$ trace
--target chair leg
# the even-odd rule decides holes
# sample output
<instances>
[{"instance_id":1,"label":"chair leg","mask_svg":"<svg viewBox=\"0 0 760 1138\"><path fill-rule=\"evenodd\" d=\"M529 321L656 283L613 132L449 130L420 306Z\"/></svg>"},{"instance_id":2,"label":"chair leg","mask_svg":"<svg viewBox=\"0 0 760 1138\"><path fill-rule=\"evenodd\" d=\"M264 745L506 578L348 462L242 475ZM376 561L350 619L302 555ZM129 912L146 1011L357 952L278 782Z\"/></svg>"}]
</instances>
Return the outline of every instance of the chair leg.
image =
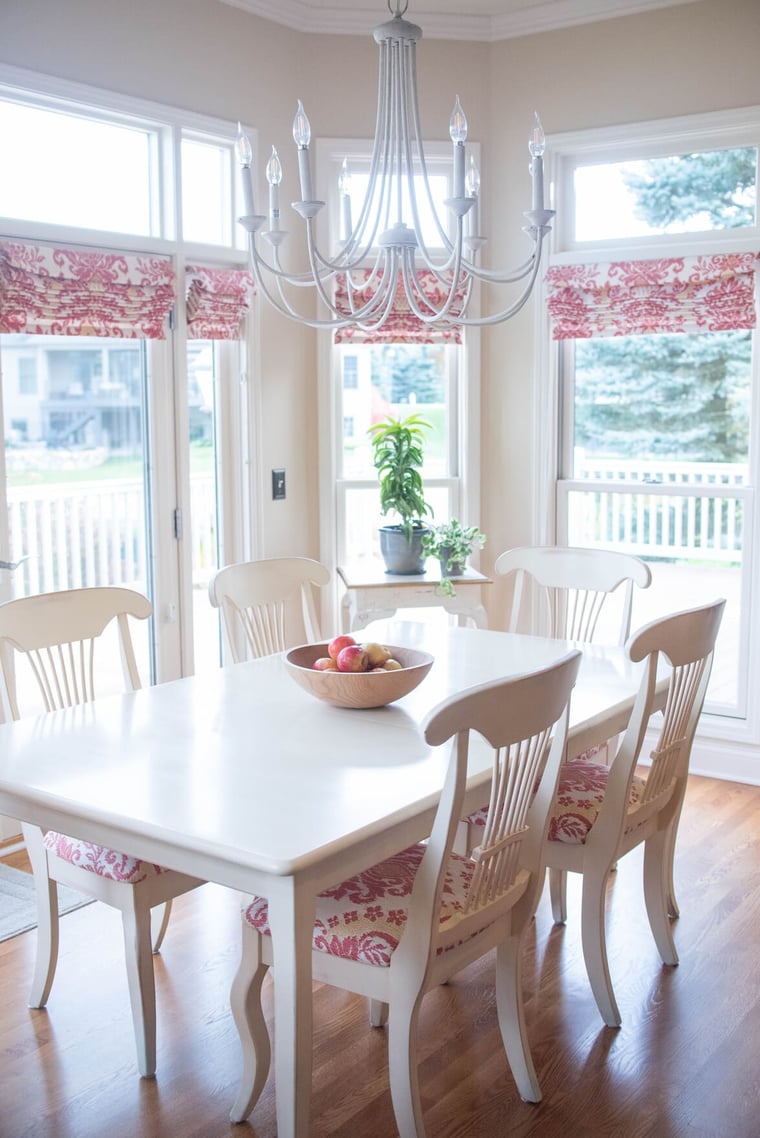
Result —
<instances>
[{"instance_id":1,"label":"chair leg","mask_svg":"<svg viewBox=\"0 0 760 1138\"><path fill-rule=\"evenodd\" d=\"M667 910L671 918L677 918L681 915L676 897L674 882L674 870L675 850L677 834L677 822L672 822L665 833L665 842L663 856L663 870L666 876L665 881Z\"/></svg>"},{"instance_id":2,"label":"chair leg","mask_svg":"<svg viewBox=\"0 0 760 1138\"><path fill-rule=\"evenodd\" d=\"M156 1023L155 984L152 955L150 910L137 904L134 890L132 890L132 906L122 910L122 916L127 975L139 1069L141 1076L148 1078L155 1076L156 1062Z\"/></svg>"},{"instance_id":3,"label":"chair leg","mask_svg":"<svg viewBox=\"0 0 760 1138\"><path fill-rule=\"evenodd\" d=\"M610 866L606 865L601 873L598 867L585 867L583 872L581 929L583 953L589 981L601 1015L606 1025L612 1027L620 1027L621 1018L611 982L606 947L605 912L606 889Z\"/></svg>"},{"instance_id":4,"label":"chair leg","mask_svg":"<svg viewBox=\"0 0 760 1138\"><path fill-rule=\"evenodd\" d=\"M400 1138L424 1138L425 1133L418 1078L417 1029L422 993L418 991L411 1001L402 993L399 998L390 1000L392 1008L389 1018L388 1050L390 1087L393 1107Z\"/></svg>"},{"instance_id":5,"label":"chair leg","mask_svg":"<svg viewBox=\"0 0 760 1138\"><path fill-rule=\"evenodd\" d=\"M230 1113L231 1122L243 1122L253 1109L267 1080L271 1059L271 1045L261 1002L262 987L268 968L261 960L259 933L243 922L242 951L241 960L231 988L231 1010L241 1043L243 1066L238 1092Z\"/></svg>"},{"instance_id":6,"label":"chair leg","mask_svg":"<svg viewBox=\"0 0 760 1138\"><path fill-rule=\"evenodd\" d=\"M673 936L669 910L670 897L668 888L672 888L672 878L670 874L669 855L672 851L669 830L658 831L646 840L644 850L644 868L643 872L644 892L647 914L654 939L663 962L669 965L678 965L679 959Z\"/></svg>"},{"instance_id":7,"label":"chair leg","mask_svg":"<svg viewBox=\"0 0 760 1138\"><path fill-rule=\"evenodd\" d=\"M556 868L549 868L550 895L553 919L555 924L565 924L567 920L567 871Z\"/></svg>"},{"instance_id":8,"label":"chair leg","mask_svg":"<svg viewBox=\"0 0 760 1138\"><path fill-rule=\"evenodd\" d=\"M496 1000L499 1026L507 1058L522 1099L529 1102L541 1102L542 1095L530 1050L525 1023L521 976L522 937L513 936L497 946L496 961Z\"/></svg>"},{"instance_id":9,"label":"chair leg","mask_svg":"<svg viewBox=\"0 0 760 1138\"><path fill-rule=\"evenodd\" d=\"M29 1007L40 1008L46 1005L55 975L59 945L59 926L57 882L49 877L46 851L42 843L42 833L38 828L24 825L23 832L28 855L32 866L37 904L37 938L35 967L29 999Z\"/></svg>"},{"instance_id":10,"label":"chair leg","mask_svg":"<svg viewBox=\"0 0 760 1138\"><path fill-rule=\"evenodd\" d=\"M168 926L171 914L172 906L171 898L163 904L154 907L151 911L151 933L152 951L155 955L160 951Z\"/></svg>"},{"instance_id":11,"label":"chair leg","mask_svg":"<svg viewBox=\"0 0 760 1138\"><path fill-rule=\"evenodd\" d=\"M370 1026L380 1028L384 1026L388 1021L389 1015L389 1004L376 1000L372 999L368 1001L368 1014Z\"/></svg>"}]
</instances>

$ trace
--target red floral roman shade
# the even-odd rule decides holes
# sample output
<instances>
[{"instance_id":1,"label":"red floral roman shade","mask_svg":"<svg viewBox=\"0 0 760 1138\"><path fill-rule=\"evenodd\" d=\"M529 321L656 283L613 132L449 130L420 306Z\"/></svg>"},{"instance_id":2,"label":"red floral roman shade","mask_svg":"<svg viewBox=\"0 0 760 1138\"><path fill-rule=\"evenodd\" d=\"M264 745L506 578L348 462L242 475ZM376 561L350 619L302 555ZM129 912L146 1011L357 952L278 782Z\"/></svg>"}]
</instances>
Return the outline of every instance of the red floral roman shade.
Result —
<instances>
[{"instance_id":1,"label":"red floral roman shade","mask_svg":"<svg viewBox=\"0 0 760 1138\"><path fill-rule=\"evenodd\" d=\"M175 274L169 259L158 256L97 251L2 241L0 245L0 332L158 339L165 338L167 317L175 296Z\"/></svg>"},{"instance_id":2,"label":"red floral roman shade","mask_svg":"<svg viewBox=\"0 0 760 1138\"><path fill-rule=\"evenodd\" d=\"M756 322L755 282L758 259L756 253L732 253L706 256L591 264L555 265L547 271L548 305L555 339L603 337L660 333L691 333L755 328Z\"/></svg>"},{"instance_id":3,"label":"red floral roman shade","mask_svg":"<svg viewBox=\"0 0 760 1138\"><path fill-rule=\"evenodd\" d=\"M366 330L355 325L335 330L335 343L373 344L396 343L421 344L435 344L444 343L459 344L463 341L461 325L448 326L430 325L423 322L410 310L400 276L393 305L388 318L381 327L375 330ZM416 275L427 298L438 308L443 304L448 294L449 286L441 282L431 270L421 270ZM341 277L336 284L335 299L336 306L347 315L351 312L345 277ZM466 291L464 284L457 292L457 297L452 306L453 317L461 314ZM355 305L365 303L371 295L370 289L360 287L355 289ZM363 278L366 282L372 276L372 269L363 270Z\"/></svg>"},{"instance_id":4,"label":"red floral roman shade","mask_svg":"<svg viewBox=\"0 0 760 1138\"><path fill-rule=\"evenodd\" d=\"M189 339L239 339L242 335L243 320L252 302L254 283L252 275L248 271L198 266L188 266L186 270L187 305L187 335Z\"/></svg>"}]
</instances>

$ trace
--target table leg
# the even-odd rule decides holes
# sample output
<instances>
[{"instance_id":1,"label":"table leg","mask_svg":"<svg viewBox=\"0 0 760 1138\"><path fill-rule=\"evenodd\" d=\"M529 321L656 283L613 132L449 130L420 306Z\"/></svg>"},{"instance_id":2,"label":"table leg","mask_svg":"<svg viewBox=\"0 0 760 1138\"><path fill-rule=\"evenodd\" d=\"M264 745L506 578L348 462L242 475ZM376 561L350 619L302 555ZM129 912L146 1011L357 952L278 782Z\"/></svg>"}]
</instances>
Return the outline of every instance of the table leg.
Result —
<instances>
[{"instance_id":1,"label":"table leg","mask_svg":"<svg viewBox=\"0 0 760 1138\"><path fill-rule=\"evenodd\" d=\"M299 887L291 877L275 878L268 900L269 917L272 939L274 978L275 1034L274 1059L275 1069L277 1131L278 1138L308 1138L312 1071L312 992L311 947L315 913L314 895Z\"/></svg>"},{"instance_id":2,"label":"table leg","mask_svg":"<svg viewBox=\"0 0 760 1138\"><path fill-rule=\"evenodd\" d=\"M476 603L455 597L453 598L442 598L440 602L447 612L457 616L459 626L466 624L468 620L472 621L478 629L488 629L487 613L481 602Z\"/></svg>"}]
</instances>

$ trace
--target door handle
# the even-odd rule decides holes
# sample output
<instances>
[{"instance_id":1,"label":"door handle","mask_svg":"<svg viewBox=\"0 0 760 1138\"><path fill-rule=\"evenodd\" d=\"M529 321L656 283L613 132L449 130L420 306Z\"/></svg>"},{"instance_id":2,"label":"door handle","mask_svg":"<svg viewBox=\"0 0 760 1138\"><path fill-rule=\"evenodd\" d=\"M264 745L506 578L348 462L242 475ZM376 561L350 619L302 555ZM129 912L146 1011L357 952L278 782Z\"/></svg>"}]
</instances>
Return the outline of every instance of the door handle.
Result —
<instances>
[{"instance_id":1,"label":"door handle","mask_svg":"<svg viewBox=\"0 0 760 1138\"><path fill-rule=\"evenodd\" d=\"M26 555L14 562L4 560L0 560L0 570L6 570L13 571L19 567L23 563L28 560L30 555Z\"/></svg>"}]
</instances>

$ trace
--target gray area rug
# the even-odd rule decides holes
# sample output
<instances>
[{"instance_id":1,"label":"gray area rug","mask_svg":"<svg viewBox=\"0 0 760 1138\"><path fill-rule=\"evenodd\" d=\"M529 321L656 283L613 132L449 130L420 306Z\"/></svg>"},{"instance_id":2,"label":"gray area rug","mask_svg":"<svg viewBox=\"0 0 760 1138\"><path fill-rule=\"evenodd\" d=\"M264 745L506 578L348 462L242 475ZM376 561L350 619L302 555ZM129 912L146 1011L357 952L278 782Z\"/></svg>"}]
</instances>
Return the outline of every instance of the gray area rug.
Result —
<instances>
[{"instance_id":1,"label":"gray area rug","mask_svg":"<svg viewBox=\"0 0 760 1138\"><path fill-rule=\"evenodd\" d=\"M36 927L37 923L36 901L33 876L29 873L23 872L0 863L0 942ZM92 902L92 898L67 886L58 884L59 913L63 914L81 907Z\"/></svg>"}]
</instances>

